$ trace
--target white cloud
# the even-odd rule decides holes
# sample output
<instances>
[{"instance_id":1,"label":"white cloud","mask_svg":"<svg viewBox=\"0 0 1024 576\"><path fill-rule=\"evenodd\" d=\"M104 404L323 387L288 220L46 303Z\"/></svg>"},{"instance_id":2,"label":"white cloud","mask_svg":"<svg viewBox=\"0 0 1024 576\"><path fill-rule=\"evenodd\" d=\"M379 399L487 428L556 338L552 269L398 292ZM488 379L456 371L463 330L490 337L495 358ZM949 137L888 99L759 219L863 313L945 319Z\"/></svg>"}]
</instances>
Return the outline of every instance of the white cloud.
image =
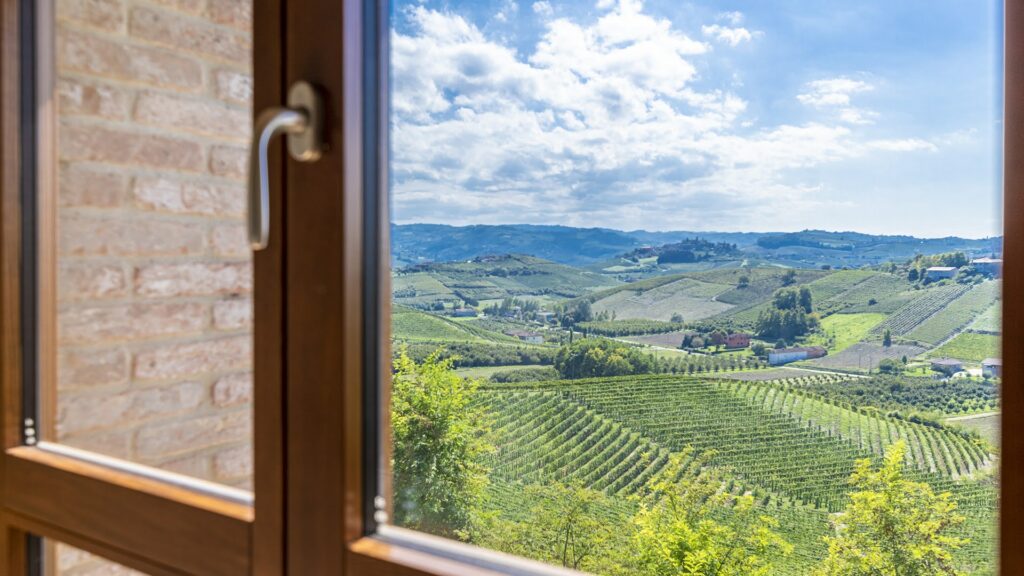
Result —
<instances>
[{"instance_id":1,"label":"white cloud","mask_svg":"<svg viewBox=\"0 0 1024 576\"><path fill-rule=\"evenodd\" d=\"M533 12L539 15L544 16L549 16L553 15L553 8L549 1L544 0L540 0L533 3L532 6Z\"/></svg>"},{"instance_id":2,"label":"white cloud","mask_svg":"<svg viewBox=\"0 0 1024 576\"><path fill-rule=\"evenodd\" d=\"M756 33L752 33L745 28L740 27L734 28L713 24L715 25L704 25L701 29L703 34L734 47L745 41L751 41Z\"/></svg>"},{"instance_id":3,"label":"white cloud","mask_svg":"<svg viewBox=\"0 0 1024 576\"><path fill-rule=\"evenodd\" d=\"M545 31L531 49L515 49L489 37L461 16L417 6L406 11L410 33L393 33L393 190L396 221L471 223L532 222L621 228L734 228L736 223L768 219L781 226L821 209L819 181L794 178L793 173L832 162L873 154L908 152L927 149L928 142L916 140L863 141L854 130L856 119L756 128L745 115L746 102L728 86L710 88L698 83L698 71L711 48L664 21L643 12L639 1L602 2L608 11L587 25L567 18L547 19ZM839 78L811 83L797 98L813 107L849 109L849 95L871 89L859 81Z\"/></svg>"},{"instance_id":4,"label":"white cloud","mask_svg":"<svg viewBox=\"0 0 1024 576\"><path fill-rule=\"evenodd\" d=\"M872 111L852 106L852 95L873 91L874 86L865 81L853 79L846 77L838 77L827 79L816 80L806 84L803 92L797 95L797 100L806 105L820 109L834 109L840 121L850 124L861 125L873 124L878 114Z\"/></svg>"},{"instance_id":5,"label":"white cloud","mask_svg":"<svg viewBox=\"0 0 1024 576\"><path fill-rule=\"evenodd\" d=\"M518 11L518 4L513 0L505 0L500 10L495 14L494 18L500 22L507 22L509 18L515 15Z\"/></svg>"},{"instance_id":6,"label":"white cloud","mask_svg":"<svg viewBox=\"0 0 1024 576\"><path fill-rule=\"evenodd\" d=\"M798 95L797 99L802 103L815 107L840 106L848 106L851 102L851 95L873 90L875 88L866 82L843 77L829 79L817 80L808 83L805 87L806 91Z\"/></svg>"},{"instance_id":7,"label":"white cloud","mask_svg":"<svg viewBox=\"0 0 1024 576\"><path fill-rule=\"evenodd\" d=\"M743 22L744 16L741 12L737 11L732 11L728 12L725 12L718 14L717 19L721 21L725 21L734 26L741 24Z\"/></svg>"}]
</instances>

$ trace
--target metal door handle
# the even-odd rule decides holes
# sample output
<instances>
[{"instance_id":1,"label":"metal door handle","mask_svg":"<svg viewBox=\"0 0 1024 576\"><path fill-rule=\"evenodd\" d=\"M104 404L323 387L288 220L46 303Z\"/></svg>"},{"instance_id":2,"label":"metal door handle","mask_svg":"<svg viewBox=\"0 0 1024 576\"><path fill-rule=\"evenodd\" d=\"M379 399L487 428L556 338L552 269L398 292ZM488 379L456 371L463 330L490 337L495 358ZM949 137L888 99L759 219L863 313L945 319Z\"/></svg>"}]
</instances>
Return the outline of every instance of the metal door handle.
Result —
<instances>
[{"instance_id":1,"label":"metal door handle","mask_svg":"<svg viewBox=\"0 0 1024 576\"><path fill-rule=\"evenodd\" d=\"M289 152L294 159L303 162L313 162L320 158L324 149L323 136L323 106L321 98L313 86L306 82L300 81L293 85L288 94L288 107L275 107L262 111L257 118L250 152L248 194L248 238L253 251L263 250L268 245L270 224L269 205L269 181L268 150L271 140L279 134L286 133Z\"/></svg>"}]
</instances>

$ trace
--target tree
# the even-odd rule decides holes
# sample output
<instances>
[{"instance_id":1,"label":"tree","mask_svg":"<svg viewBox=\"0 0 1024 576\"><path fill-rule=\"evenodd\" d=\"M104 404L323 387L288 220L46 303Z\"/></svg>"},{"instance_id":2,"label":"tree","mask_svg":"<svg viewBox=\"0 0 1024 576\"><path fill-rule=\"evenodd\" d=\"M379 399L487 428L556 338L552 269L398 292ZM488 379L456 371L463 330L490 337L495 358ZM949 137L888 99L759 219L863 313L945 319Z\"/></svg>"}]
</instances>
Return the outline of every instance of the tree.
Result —
<instances>
[{"instance_id":1,"label":"tree","mask_svg":"<svg viewBox=\"0 0 1024 576\"><path fill-rule=\"evenodd\" d=\"M883 347L891 347L892 343L891 331L887 328L884 332L883 337Z\"/></svg>"},{"instance_id":2,"label":"tree","mask_svg":"<svg viewBox=\"0 0 1024 576\"><path fill-rule=\"evenodd\" d=\"M751 350L754 355L758 357L764 357L766 354L766 347L764 343L756 342L751 346Z\"/></svg>"},{"instance_id":3,"label":"tree","mask_svg":"<svg viewBox=\"0 0 1024 576\"><path fill-rule=\"evenodd\" d=\"M796 282L796 271L793 269L787 269L782 276L782 286L790 286Z\"/></svg>"},{"instance_id":4,"label":"tree","mask_svg":"<svg viewBox=\"0 0 1024 576\"><path fill-rule=\"evenodd\" d=\"M799 304L803 309L805 313L811 313L813 310L812 294L809 288L805 286L801 286L799 289L799 297L798 295Z\"/></svg>"},{"instance_id":5,"label":"tree","mask_svg":"<svg viewBox=\"0 0 1024 576\"><path fill-rule=\"evenodd\" d=\"M394 362L393 369L391 410L393 451L391 460L395 498L394 511L396 524L448 537L457 536L469 527L472 511L481 503L487 483L487 469L483 460L492 449L486 440L485 414L480 406L472 401L478 386L476 381L460 377L452 370L454 358L440 359L440 351L433 352L419 364L411 360L403 348Z\"/></svg>"},{"instance_id":6,"label":"tree","mask_svg":"<svg viewBox=\"0 0 1024 576\"><path fill-rule=\"evenodd\" d=\"M913 282L917 281L919 278L919 272L917 268L911 267L908 272L908 281Z\"/></svg>"},{"instance_id":7,"label":"tree","mask_svg":"<svg viewBox=\"0 0 1024 576\"><path fill-rule=\"evenodd\" d=\"M887 374L898 374L902 373L904 367L905 366L898 361L890 358L885 358L880 361L878 367L879 372Z\"/></svg>"},{"instance_id":8,"label":"tree","mask_svg":"<svg viewBox=\"0 0 1024 576\"><path fill-rule=\"evenodd\" d=\"M670 321L674 323L683 323L684 321L683 315L677 312L671 315Z\"/></svg>"},{"instance_id":9,"label":"tree","mask_svg":"<svg viewBox=\"0 0 1024 576\"><path fill-rule=\"evenodd\" d=\"M648 482L634 521L636 528L633 538L634 554L641 568L640 573L656 576L766 576L774 573L773 563L776 558L790 554L794 547L775 532L779 521L757 509L752 495L736 495L725 489L725 478L721 471L708 465L715 454L711 451L695 457L691 447L671 457L668 464Z\"/></svg>"},{"instance_id":10,"label":"tree","mask_svg":"<svg viewBox=\"0 0 1024 576\"><path fill-rule=\"evenodd\" d=\"M605 376L616 376L651 373L655 372L656 364L652 356L642 353L636 348L611 340L600 338L585 338L560 348L555 357L554 366L564 378L572 379Z\"/></svg>"},{"instance_id":11,"label":"tree","mask_svg":"<svg viewBox=\"0 0 1024 576\"><path fill-rule=\"evenodd\" d=\"M949 492L935 494L930 484L905 479L903 473L906 446L902 439L889 447L879 468L874 470L870 459L859 460L850 479L853 488L847 508L836 520L836 535L825 539L828 545L828 556L815 572L815 576L858 576L881 575L932 576L960 574L953 563L952 553L968 541L949 533L965 519L956 511L957 505Z\"/></svg>"},{"instance_id":12,"label":"tree","mask_svg":"<svg viewBox=\"0 0 1024 576\"><path fill-rule=\"evenodd\" d=\"M577 481L569 484L555 483L543 485L528 485L521 490L519 502L526 512L516 520L501 516L499 510L486 515L476 524L471 537L472 543L491 549L544 561L572 569L606 573L617 561L617 547L610 545L618 526L608 519L608 511L614 509L612 502L604 492L587 488Z\"/></svg>"},{"instance_id":13,"label":"tree","mask_svg":"<svg viewBox=\"0 0 1024 576\"><path fill-rule=\"evenodd\" d=\"M749 287L750 281L749 276L743 275L738 278L737 287L741 289Z\"/></svg>"}]
</instances>

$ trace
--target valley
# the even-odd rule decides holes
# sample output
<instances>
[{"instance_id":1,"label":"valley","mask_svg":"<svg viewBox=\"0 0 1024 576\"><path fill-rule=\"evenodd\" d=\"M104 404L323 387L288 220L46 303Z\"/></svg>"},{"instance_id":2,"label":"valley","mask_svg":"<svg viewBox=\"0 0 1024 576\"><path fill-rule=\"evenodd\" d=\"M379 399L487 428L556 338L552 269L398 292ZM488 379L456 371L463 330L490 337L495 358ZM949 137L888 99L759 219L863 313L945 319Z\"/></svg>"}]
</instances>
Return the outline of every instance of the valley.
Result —
<instances>
[{"instance_id":1,"label":"valley","mask_svg":"<svg viewBox=\"0 0 1024 576\"><path fill-rule=\"evenodd\" d=\"M512 522L528 517L526 495L536 486L581 486L604 494L597 522L616 532L629 527L638 501L674 459L708 455L707 465L735 495L750 495L796 551L775 563L776 574L807 574L828 553L822 538L831 533L830 519L849 505L849 479L859 459L880 460L895 443L905 447L906 476L949 494L965 519L956 532L967 539L954 560L965 574L994 574L996 536L1001 282L998 271L973 261L999 255L999 240L926 239L812 231L790 234L649 234L548 227L545 249L527 253L531 243L512 227L470 227L480 253L465 244L429 253L430 238L414 250L399 245L395 262L417 261L394 270L392 340L395 352L421 362L430 355L451 359L458 374L478 381L472 402L486 416L488 440L495 450L486 457L489 513ZM633 574L631 567L605 559L584 569L600 573ZM614 555L628 556L628 539L611 539Z\"/></svg>"}]
</instances>

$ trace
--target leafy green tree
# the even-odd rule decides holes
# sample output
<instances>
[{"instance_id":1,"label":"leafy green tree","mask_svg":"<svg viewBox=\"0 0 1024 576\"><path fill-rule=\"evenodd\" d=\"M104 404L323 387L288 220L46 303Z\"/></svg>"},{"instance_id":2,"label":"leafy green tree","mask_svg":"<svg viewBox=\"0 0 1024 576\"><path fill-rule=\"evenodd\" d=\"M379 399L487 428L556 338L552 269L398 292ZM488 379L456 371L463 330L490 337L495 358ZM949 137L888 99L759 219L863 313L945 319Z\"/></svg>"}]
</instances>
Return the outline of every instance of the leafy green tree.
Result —
<instances>
[{"instance_id":1,"label":"leafy green tree","mask_svg":"<svg viewBox=\"0 0 1024 576\"><path fill-rule=\"evenodd\" d=\"M715 454L709 451L692 459L692 448L673 456L665 468L649 481L634 521L636 527L633 539L634 554L641 567L641 573L657 576L767 576L774 573L773 563L778 557L789 555L794 548L776 532L778 521L758 508L751 495L736 495L724 489L725 479L721 471L708 465Z\"/></svg>"},{"instance_id":2,"label":"leafy green tree","mask_svg":"<svg viewBox=\"0 0 1024 576\"><path fill-rule=\"evenodd\" d=\"M612 502L604 492L584 487L578 482L563 484L558 482L545 485L528 485L520 491L520 502L527 512L515 520L502 515L500 511L493 511L482 516L473 529L471 539L473 543L487 548L543 561L569 568L605 574L616 571L619 561L617 552L622 549L622 543L616 542L617 534L622 528L608 511L614 510Z\"/></svg>"},{"instance_id":3,"label":"leafy green tree","mask_svg":"<svg viewBox=\"0 0 1024 576\"><path fill-rule=\"evenodd\" d=\"M585 338L560 348L554 360L555 367L564 378L572 379L605 376L616 376L652 373L656 371L657 367L654 357L641 352L636 348L611 340L600 338Z\"/></svg>"},{"instance_id":4,"label":"leafy green tree","mask_svg":"<svg viewBox=\"0 0 1024 576\"><path fill-rule=\"evenodd\" d=\"M782 278L782 282L783 286L790 286L796 282L796 271L793 269L789 269L783 273Z\"/></svg>"},{"instance_id":5,"label":"leafy green tree","mask_svg":"<svg viewBox=\"0 0 1024 576\"><path fill-rule=\"evenodd\" d=\"M889 447L879 468L873 468L870 459L859 460L849 482L854 488L847 508L836 520L836 535L825 538L828 548L828 556L815 572L815 576L952 576L960 574L953 561L953 553L968 541L949 533L965 519L956 510L957 506L950 493L935 494L930 484L906 479L903 474L906 445L900 440Z\"/></svg>"},{"instance_id":6,"label":"leafy green tree","mask_svg":"<svg viewBox=\"0 0 1024 576\"><path fill-rule=\"evenodd\" d=\"M743 275L738 278L737 288L743 289L748 287L750 283L750 279L749 276Z\"/></svg>"},{"instance_id":7,"label":"leafy green tree","mask_svg":"<svg viewBox=\"0 0 1024 576\"><path fill-rule=\"evenodd\" d=\"M393 364L391 413L393 446L391 463L393 472L395 521L398 525L448 537L459 536L468 528L472 513L482 500L487 483L487 470L483 458L493 449L486 440L485 418L482 409L471 402L479 383L458 376L452 369L454 358L440 359L440 350L428 356L418 365L402 349Z\"/></svg>"},{"instance_id":8,"label":"leafy green tree","mask_svg":"<svg viewBox=\"0 0 1024 576\"><path fill-rule=\"evenodd\" d=\"M670 319L671 322L676 323L683 323L684 321L683 315L677 312L678 313L673 313Z\"/></svg>"},{"instance_id":9,"label":"leafy green tree","mask_svg":"<svg viewBox=\"0 0 1024 576\"><path fill-rule=\"evenodd\" d=\"M883 337L883 347L891 347L892 343L892 337L890 329L886 328L884 332Z\"/></svg>"}]
</instances>

